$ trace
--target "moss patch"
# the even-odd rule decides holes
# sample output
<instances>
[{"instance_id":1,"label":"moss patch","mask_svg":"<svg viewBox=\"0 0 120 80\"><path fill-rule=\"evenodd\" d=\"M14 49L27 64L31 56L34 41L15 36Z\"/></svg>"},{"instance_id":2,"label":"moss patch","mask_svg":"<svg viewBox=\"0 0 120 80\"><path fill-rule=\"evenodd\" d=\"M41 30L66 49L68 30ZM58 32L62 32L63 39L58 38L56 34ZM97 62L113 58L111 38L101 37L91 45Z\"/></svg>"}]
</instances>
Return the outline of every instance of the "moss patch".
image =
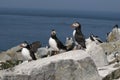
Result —
<instances>
[{"instance_id":1,"label":"moss patch","mask_svg":"<svg viewBox=\"0 0 120 80\"><path fill-rule=\"evenodd\" d=\"M1 62L0 65L0 70L11 68L16 67L14 66L18 65L24 61L20 60L13 60L15 61L11 60L7 60L6 62Z\"/></svg>"}]
</instances>

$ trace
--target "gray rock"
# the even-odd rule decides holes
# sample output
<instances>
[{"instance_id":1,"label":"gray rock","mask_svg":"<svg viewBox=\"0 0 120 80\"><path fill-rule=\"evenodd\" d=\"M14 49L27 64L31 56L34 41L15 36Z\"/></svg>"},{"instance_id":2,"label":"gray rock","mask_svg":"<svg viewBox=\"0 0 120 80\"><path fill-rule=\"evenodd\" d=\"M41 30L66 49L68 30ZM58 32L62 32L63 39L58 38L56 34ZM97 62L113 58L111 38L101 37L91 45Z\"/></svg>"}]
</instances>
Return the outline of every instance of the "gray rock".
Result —
<instances>
[{"instance_id":1,"label":"gray rock","mask_svg":"<svg viewBox=\"0 0 120 80\"><path fill-rule=\"evenodd\" d=\"M91 57L94 61L97 67L100 67L108 65L107 55L105 55L105 51L104 50L100 45L101 44L96 44L96 42L92 42L88 44L87 43L87 47L86 51L89 55L90 54Z\"/></svg>"},{"instance_id":2,"label":"gray rock","mask_svg":"<svg viewBox=\"0 0 120 80\"><path fill-rule=\"evenodd\" d=\"M106 53L107 57L108 60L110 64L116 62L115 58L116 60L115 55L117 52L118 56L117 58L120 62L120 40L117 41L113 42L109 42L103 43L100 45Z\"/></svg>"},{"instance_id":3,"label":"gray rock","mask_svg":"<svg viewBox=\"0 0 120 80\"><path fill-rule=\"evenodd\" d=\"M20 46L16 46L12 48L7 50L8 51L1 52L0 55L0 59L1 61L12 60L23 60L23 58L20 52L16 52L22 48Z\"/></svg>"},{"instance_id":4,"label":"gray rock","mask_svg":"<svg viewBox=\"0 0 120 80\"><path fill-rule=\"evenodd\" d=\"M2 52L1 54L0 52L0 62L5 62L7 60L11 60L11 57L6 54L6 52Z\"/></svg>"},{"instance_id":5,"label":"gray rock","mask_svg":"<svg viewBox=\"0 0 120 80\"><path fill-rule=\"evenodd\" d=\"M102 78L102 80L118 80L119 77L120 79L120 64L115 64L117 63L110 65L99 68L99 73ZM118 67L115 67L116 66Z\"/></svg>"},{"instance_id":6,"label":"gray rock","mask_svg":"<svg viewBox=\"0 0 120 80\"><path fill-rule=\"evenodd\" d=\"M41 58L46 57L48 56L50 52L48 48L42 47L43 48L39 48L36 53L35 53L37 58Z\"/></svg>"},{"instance_id":7,"label":"gray rock","mask_svg":"<svg viewBox=\"0 0 120 80\"><path fill-rule=\"evenodd\" d=\"M7 50L6 52L11 58L15 58L16 59L17 58L16 55L17 52L16 51L22 48L20 46L16 46L12 48Z\"/></svg>"},{"instance_id":8,"label":"gray rock","mask_svg":"<svg viewBox=\"0 0 120 80\"><path fill-rule=\"evenodd\" d=\"M120 40L118 40L114 42L109 42L103 43L100 45L104 50L106 52L107 58L109 62L109 65L107 66L101 67L101 69L99 71L100 75L102 76L103 80L119 80L120 76L120 62L118 62L116 61L119 60L120 61Z\"/></svg>"},{"instance_id":9,"label":"gray rock","mask_svg":"<svg viewBox=\"0 0 120 80\"><path fill-rule=\"evenodd\" d=\"M76 51L72 51L60 54L50 57L41 59L27 63L24 63L17 66L12 70L14 71L9 71L10 74L4 74L1 78L1 80L101 80L101 78L98 73L97 70L97 69L93 61L90 57L89 54L88 55L85 51L79 50L74 50Z\"/></svg>"}]
</instances>

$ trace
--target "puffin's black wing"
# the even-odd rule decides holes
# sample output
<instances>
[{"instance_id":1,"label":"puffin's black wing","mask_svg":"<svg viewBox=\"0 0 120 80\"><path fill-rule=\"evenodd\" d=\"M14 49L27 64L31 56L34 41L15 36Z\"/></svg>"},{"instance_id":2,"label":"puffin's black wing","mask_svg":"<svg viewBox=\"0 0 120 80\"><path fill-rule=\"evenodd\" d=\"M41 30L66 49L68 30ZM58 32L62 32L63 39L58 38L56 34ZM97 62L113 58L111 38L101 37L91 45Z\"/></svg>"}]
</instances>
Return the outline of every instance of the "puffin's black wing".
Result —
<instances>
[{"instance_id":1,"label":"puffin's black wing","mask_svg":"<svg viewBox=\"0 0 120 80\"><path fill-rule=\"evenodd\" d=\"M75 39L79 45L80 44L83 48L86 48L84 35L82 34L75 34Z\"/></svg>"},{"instance_id":2,"label":"puffin's black wing","mask_svg":"<svg viewBox=\"0 0 120 80\"><path fill-rule=\"evenodd\" d=\"M56 37L56 39L55 39L57 43L57 45L59 49L63 49L66 50L66 46L64 46L62 42Z\"/></svg>"},{"instance_id":3,"label":"puffin's black wing","mask_svg":"<svg viewBox=\"0 0 120 80\"><path fill-rule=\"evenodd\" d=\"M30 56L31 56L33 60L37 60L37 57L36 59L35 55L33 51L30 51Z\"/></svg>"},{"instance_id":4,"label":"puffin's black wing","mask_svg":"<svg viewBox=\"0 0 120 80\"><path fill-rule=\"evenodd\" d=\"M34 61L35 60L37 59L35 55L35 54L37 51L37 49L41 47L41 45L40 41L36 41L31 44L30 45L30 55Z\"/></svg>"},{"instance_id":5,"label":"puffin's black wing","mask_svg":"<svg viewBox=\"0 0 120 80\"><path fill-rule=\"evenodd\" d=\"M30 45L30 50L34 53L36 53L37 49L41 47L41 45L40 41L36 41L31 44Z\"/></svg>"},{"instance_id":6,"label":"puffin's black wing","mask_svg":"<svg viewBox=\"0 0 120 80\"><path fill-rule=\"evenodd\" d=\"M96 39L99 43L103 43L100 39Z\"/></svg>"}]
</instances>

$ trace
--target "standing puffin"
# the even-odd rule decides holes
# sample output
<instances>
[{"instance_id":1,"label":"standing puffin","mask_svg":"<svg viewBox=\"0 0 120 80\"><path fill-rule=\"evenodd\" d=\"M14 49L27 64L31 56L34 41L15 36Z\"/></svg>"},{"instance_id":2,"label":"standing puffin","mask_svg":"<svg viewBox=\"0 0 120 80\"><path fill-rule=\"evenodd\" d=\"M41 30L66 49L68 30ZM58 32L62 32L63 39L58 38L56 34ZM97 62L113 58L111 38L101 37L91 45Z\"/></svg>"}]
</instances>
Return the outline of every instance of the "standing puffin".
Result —
<instances>
[{"instance_id":1,"label":"standing puffin","mask_svg":"<svg viewBox=\"0 0 120 80\"><path fill-rule=\"evenodd\" d=\"M49 39L49 45L55 52L56 55L62 48L62 50L66 50L66 48L62 43L57 37L56 35L56 31L53 29L51 32L51 37Z\"/></svg>"},{"instance_id":2,"label":"standing puffin","mask_svg":"<svg viewBox=\"0 0 120 80\"><path fill-rule=\"evenodd\" d=\"M91 41L95 41L96 45L97 44L103 43L103 42L99 37L92 34L90 36Z\"/></svg>"},{"instance_id":3,"label":"standing puffin","mask_svg":"<svg viewBox=\"0 0 120 80\"><path fill-rule=\"evenodd\" d=\"M23 48L20 50L22 54L22 56L23 56L25 60L31 61L32 60L36 60L37 59L34 53L36 52L39 47L41 47L41 45L39 41L34 42L31 44L30 44L26 41L24 41L20 46ZM18 50L18 52L19 52L19 51Z\"/></svg>"},{"instance_id":4,"label":"standing puffin","mask_svg":"<svg viewBox=\"0 0 120 80\"><path fill-rule=\"evenodd\" d=\"M82 32L81 31L81 24L78 22L74 22L72 25L73 28L75 28L73 32L73 37L75 41L75 43L77 47L77 48L84 49L86 48L85 42L85 38Z\"/></svg>"},{"instance_id":5,"label":"standing puffin","mask_svg":"<svg viewBox=\"0 0 120 80\"><path fill-rule=\"evenodd\" d=\"M65 44L67 51L73 50L74 46L74 42L72 37L66 37L66 43Z\"/></svg>"}]
</instances>

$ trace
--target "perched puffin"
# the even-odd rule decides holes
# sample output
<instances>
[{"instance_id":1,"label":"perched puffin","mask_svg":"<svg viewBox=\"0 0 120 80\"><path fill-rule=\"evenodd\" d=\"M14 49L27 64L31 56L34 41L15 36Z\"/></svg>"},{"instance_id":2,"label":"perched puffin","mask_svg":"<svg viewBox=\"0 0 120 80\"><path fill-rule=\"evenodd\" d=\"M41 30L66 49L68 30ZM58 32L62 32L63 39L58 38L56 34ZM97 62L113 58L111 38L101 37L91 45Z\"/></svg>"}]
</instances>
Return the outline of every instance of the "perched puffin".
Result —
<instances>
[{"instance_id":1,"label":"perched puffin","mask_svg":"<svg viewBox=\"0 0 120 80\"><path fill-rule=\"evenodd\" d=\"M74 46L74 42L72 38L73 37L66 37L66 43L65 44L67 51L73 50Z\"/></svg>"},{"instance_id":2,"label":"perched puffin","mask_svg":"<svg viewBox=\"0 0 120 80\"><path fill-rule=\"evenodd\" d=\"M118 28L118 24L117 24L112 27L114 28Z\"/></svg>"},{"instance_id":3,"label":"perched puffin","mask_svg":"<svg viewBox=\"0 0 120 80\"><path fill-rule=\"evenodd\" d=\"M38 41L34 42L31 44L30 44L26 41L25 41L20 45L22 48L22 49L16 52L20 52L21 50L22 56L23 56L25 60L31 61L32 60L36 60L37 59L35 55L35 53L37 50L37 49L41 47L41 43Z\"/></svg>"},{"instance_id":4,"label":"perched puffin","mask_svg":"<svg viewBox=\"0 0 120 80\"><path fill-rule=\"evenodd\" d=\"M112 31L108 33L107 34L107 39L106 37L107 40L106 41L108 42L120 40L120 36L119 38L120 34L120 29L117 24L115 26L114 24Z\"/></svg>"},{"instance_id":5,"label":"perched puffin","mask_svg":"<svg viewBox=\"0 0 120 80\"><path fill-rule=\"evenodd\" d=\"M90 38L91 40L96 42L96 44L103 43L103 42L99 37L92 34L91 33Z\"/></svg>"},{"instance_id":6,"label":"perched puffin","mask_svg":"<svg viewBox=\"0 0 120 80\"><path fill-rule=\"evenodd\" d=\"M73 32L73 37L75 41L75 43L77 46L77 48L84 49L86 48L85 42L85 38L82 32L81 31L81 24L78 22L74 22L72 25L73 28L75 28Z\"/></svg>"},{"instance_id":7,"label":"perched puffin","mask_svg":"<svg viewBox=\"0 0 120 80\"><path fill-rule=\"evenodd\" d=\"M55 52L56 55L62 48L62 50L66 50L66 46L64 46L62 42L58 39L56 35L56 31L53 29L51 32L51 37L49 39L49 45Z\"/></svg>"}]
</instances>

